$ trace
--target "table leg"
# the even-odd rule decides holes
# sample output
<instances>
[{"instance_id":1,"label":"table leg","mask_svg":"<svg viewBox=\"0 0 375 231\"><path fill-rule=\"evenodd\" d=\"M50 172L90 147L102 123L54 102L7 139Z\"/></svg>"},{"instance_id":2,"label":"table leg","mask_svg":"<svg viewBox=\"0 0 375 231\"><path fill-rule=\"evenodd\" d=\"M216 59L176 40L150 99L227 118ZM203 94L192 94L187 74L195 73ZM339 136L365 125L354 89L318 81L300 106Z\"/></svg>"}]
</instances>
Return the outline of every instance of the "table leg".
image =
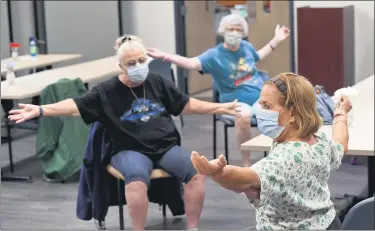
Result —
<instances>
[{"instance_id":1,"label":"table leg","mask_svg":"<svg viewBox=\"0 0 375 231\"><path fill-rule=\"evenodd\" d=\"M368 197L370 197L374 196L375 190L375 171L374 167L375 163L374 158L375 160L374 156L368 156Z\"/></svg>"}]
</instances>

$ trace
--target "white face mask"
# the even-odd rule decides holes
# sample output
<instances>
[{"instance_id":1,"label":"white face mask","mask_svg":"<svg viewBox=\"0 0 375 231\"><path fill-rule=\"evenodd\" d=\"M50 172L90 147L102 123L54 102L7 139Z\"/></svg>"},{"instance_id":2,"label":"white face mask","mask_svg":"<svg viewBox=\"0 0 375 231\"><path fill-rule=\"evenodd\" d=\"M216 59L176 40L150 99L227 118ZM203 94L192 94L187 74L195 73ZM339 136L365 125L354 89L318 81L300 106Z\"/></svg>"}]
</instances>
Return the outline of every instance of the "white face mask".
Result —
<instances>
[{"instance_id":1,"label":"white face mask","mask_svg":"<svg viewBox=\"0 0 375 231\"><path fill-rule=\"evenodd\" d=\"M224 35L224 40L227 45L231 47L239 47L240 44L242 40L243 36L244 35L240 32L236 31L226 31Z\"/></svg>"},{"instance_id":2,"label":"white face mask","mask_svg":"<svg viewBox=\"0 0 375 231\"><path fill-rule=\"evenodd\" d=\"M127 72L129 80L134 84L139 84L143 83L146 79L148 75L149 71L148 63L145 63L141 64L137 63L137 65L129 67L128 66Z\"/></svg>"}]
</instances>

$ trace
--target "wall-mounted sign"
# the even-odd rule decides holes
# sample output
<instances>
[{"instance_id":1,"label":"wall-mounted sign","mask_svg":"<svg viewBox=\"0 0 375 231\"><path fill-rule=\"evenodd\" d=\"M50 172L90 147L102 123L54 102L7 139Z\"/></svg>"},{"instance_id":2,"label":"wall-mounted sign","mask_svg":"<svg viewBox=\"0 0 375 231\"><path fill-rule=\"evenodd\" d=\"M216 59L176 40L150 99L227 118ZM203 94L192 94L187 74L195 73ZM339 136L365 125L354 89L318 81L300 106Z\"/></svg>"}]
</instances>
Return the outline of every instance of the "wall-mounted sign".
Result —
<instances>
[{"instance_id":1,"label":"wall-mounted sign","mask_svg":"<svg viewBox=\"0 0 375 231\"><path fill-rule=\"evenodd\" d=\"M271 13L271 1L269 0L263 0L263 12L265 13L269 13L267 14Z\"/></svg>"}]
</instances>

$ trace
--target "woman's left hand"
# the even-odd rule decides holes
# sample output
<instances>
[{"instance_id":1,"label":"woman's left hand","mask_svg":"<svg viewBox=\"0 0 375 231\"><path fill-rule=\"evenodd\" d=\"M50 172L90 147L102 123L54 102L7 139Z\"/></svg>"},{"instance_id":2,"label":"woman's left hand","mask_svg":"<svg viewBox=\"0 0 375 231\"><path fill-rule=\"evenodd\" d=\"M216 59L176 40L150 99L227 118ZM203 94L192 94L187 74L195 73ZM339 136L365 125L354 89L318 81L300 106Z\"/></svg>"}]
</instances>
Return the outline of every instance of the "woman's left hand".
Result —
<instances>
[{"instance_id":1,"label":"woman's left hand","mask_svg":"<svg viewBox=\"0 0 375 231\"><path fill-rule=\"evenodd\" d=\"M290 31L290 29L285 26L284 25L280 27L280 25L278 24L275 29L275 39L280 42L284 40L289 37Z\"/></svg>"}]
</instances>

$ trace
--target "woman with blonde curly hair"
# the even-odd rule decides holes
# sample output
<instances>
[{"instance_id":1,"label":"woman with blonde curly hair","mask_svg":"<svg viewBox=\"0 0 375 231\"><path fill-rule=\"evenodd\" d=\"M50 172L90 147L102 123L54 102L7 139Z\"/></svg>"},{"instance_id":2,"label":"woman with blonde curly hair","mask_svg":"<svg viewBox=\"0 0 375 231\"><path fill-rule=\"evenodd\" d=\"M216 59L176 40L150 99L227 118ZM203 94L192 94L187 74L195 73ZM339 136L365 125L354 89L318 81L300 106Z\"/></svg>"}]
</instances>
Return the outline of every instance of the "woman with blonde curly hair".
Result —
<instances>
[{"instance_id":1,"label":"woman with blonde curly hair","mask_svg":"<svg viewBox=\"0 0 375 231\"><path fill-rule=\"evenodd\" d=\"M322 120L316 109L316 99L313 87L309 81L303 77L292 73L283 73L266 82L261 92L259 102L261 106L257 112L257 121L260 132L274 140L269 155L253 165L249 168L243 168L226 164L223 154L218 159L209 161L204 157L193 151L191 158L194 166L199 173L211 176L213 180L225 188L237 192L244 192L256 210L257 230L306 229L324 230L329 229L339 229L341 224L336 215L328 186L328 180L331 171L338 169L341 163L341 159L348 148L348 141L347 114L351 109L351 104L347 97L342 97L340 102L335 108L331 139L318 130L322 124Z\"/></svg>"}]
</instances>

